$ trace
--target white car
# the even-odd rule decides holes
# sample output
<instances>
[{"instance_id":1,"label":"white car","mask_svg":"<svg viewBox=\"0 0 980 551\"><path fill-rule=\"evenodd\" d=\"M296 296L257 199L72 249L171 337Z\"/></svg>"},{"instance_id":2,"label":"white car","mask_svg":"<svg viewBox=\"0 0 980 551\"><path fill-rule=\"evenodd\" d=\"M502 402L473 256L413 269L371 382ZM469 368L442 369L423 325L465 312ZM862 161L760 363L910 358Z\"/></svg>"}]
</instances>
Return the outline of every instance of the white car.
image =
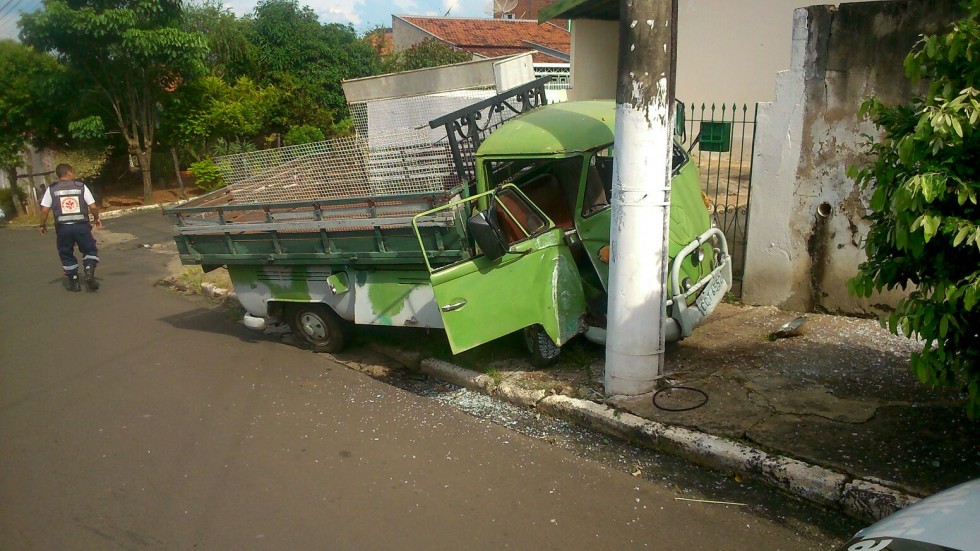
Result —
<instances>
[{"instance_id":1,"label":"white car","mask_svg":"<svg viewBox=\"0 0 980 551\"><path fill-rule=\"evenodd\" d=\"M897 512L860 531L850 540L837 550L841 551L980 551L980 479L976 479L938 493Z\"/></svg>"}]
</instances>

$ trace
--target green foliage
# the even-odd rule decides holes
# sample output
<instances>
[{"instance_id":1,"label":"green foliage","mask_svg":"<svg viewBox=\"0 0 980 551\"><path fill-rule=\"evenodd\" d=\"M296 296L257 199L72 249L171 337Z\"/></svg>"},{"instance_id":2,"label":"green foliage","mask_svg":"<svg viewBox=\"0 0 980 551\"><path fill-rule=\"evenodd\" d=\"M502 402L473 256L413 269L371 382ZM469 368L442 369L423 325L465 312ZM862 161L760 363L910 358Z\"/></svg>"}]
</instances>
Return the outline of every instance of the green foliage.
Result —
<instances>
[{"instance_id":1,"label":"green foliage","mask_svg":"<svg viewBox=\"0 0 980 551\"><path fill-rule=\"evenodd\" d=\"M111 114L131 154L135 156L143 173L144 194L147 199L151 197L150 161L159 119L159 109L169 94L203 70L203 58L207 45L202 34L184 31L180 26L182 10L180 0L107 0L96 2L80 2L64 0L46 0L43 9L21 16L21 35L25 42L41 51L54 53L75 72L75 90L95 90L103 99L103 112Z\"/></svg>"},{"instance_id":2,"label":"green foliage","mask_svg":"<svg viewBox=\"0 0 980 551\"><path fill-rule=\"evenodd\" d=\"M226 140L220 137L214 144L213 152L215 156L221 156L234 155L247 152L255 151L256 149L255 145L251 142L239 140Z\"/></svg>"},{"instance_id":3,"label":"green foliage","mask_svg":"<svg viewBox=\"0 0 980 551\"><path fill-rule=\"evenodd\" d=\"M0 74L4 83L0 86L0 168L10 169L19 166L21 162L20 154L28 143L32 141L36 143L50 140L57 130L63 111L60 106L47 100L57 95L51 92L63 83L65 70L54 57L39 52L30 47L8 40L0 40Z\"/></svg>"},{"instance_id":4,"label":"green foliage","mask_svg":"<svg viewBox=\"0 0 980 551\"><path fill-rule=\"evenodd\" d=\"M94 115L69 123L69 132L74 139L81 140L101 140L105 134L105 128L103 120L100 116Z\"/></svg>"},{"instance_id":5,"label":"green foliage","mask_svg":"<svg viewBox=\"0 0 980 551\"><path fill-rule=\"evenodd\" d=\"M290 128L284 138L284 145L288 146L292 145L296 145L322 141L326 139L324 133L319 129L315 127L307 125L301 125Z\"/></svg>"},{"instance_id":6,"label":"green foliage","mask_svg":"<svg viewBox=\"0 0 980 551\"><path fill-rule=\"evenodd\" d=\"M73 168L76 179L87 182L93 181L99 178L109 159L112 148L108 147L102 148L93 147L89 148L77 148L66 151L59 151L55 153L54 158L55 164L65 163L70 164Z\"/></svg>"},{"instance_id":7,"label":"green foliage","mask_svg":"<svg viewBox=\"0 0 980 551\"><path fill-rule=\"evenodd\" d=\"M167 129L173 142L183 144L196 161L207 156L221 154L213 151L218 140L240 141L253 139L269 127L272 116L279 108L282 97L276 88L269 86L259 86L247 77L239 78L233 85L215 76L207 76L182 87L172 98L164 117L164 125Z\"/></svg>"},{"instance_id":8,"label":"green foliage","mask_svg":"<svg viewBox=\"0 0 980 551\"><path fill-rule=\"evenodd\" d=\"M464 51L452 47L442 42L431 39L426 39L407 49L385 58L383 62L383 71L388 72L400 72L465 62L473 59L472 55Z\"/></svg>"},{"instance_id":9,"label":"green foliage","mask_svg":"<svg viewBox=\"0 0 980 551\"><path fill-rule=\"evenodd\" d=\"M219 168L210 158L190 164L189 173L194 176L197 187L206 192L214 191L223 187L226 185Z\"/></svg>"},{"instance_id":10,"label":"green foliage","mask_svg":"<svg viewBox=\"0 0 980 551\"><path fill-rule=\"evenodd\" d=\"M377 57L368 44L360 40L351 25L321 24L312 8L299 6L297 0L261 0L247 19L247 38L255 47L256 56L252 65L244 69L246 74L262 85L274 85L279 88L288 102L279 114L278 130L282 131L289 127L304 124L325 128L345 117L347 109L340 80L368 76L377 70Z\"/></svg>"},{"instance_id":11,"label":"green foliage","mask_svg":"<svg viewBox=\"0 0 980 551\"><path fill-rule=\"evenodd\" d=\"M245 21L237 18L231 10L218 0L205 0L200 4L189 3L185 4L181 27L188 32L200 33L206 38L208 47L205 62L211 74L220 77L242 73L243 68L248 67L256 56L255 46L249 42L245 35L246 27Z\"/></svg>"},{"instance_id":12,"label":"green foliage","mask_svg":"<svg viewBox=\"0 0 980 551\"><path fill-rule=\"evenodd\" d=\"M954 24L946 35L924 37L905 61L906 75L915 82L922 78L929 83L927 95L913 99L910 105L888 106L873 98L863 103L861 111L883 131L883 138L868 145L873 162L864 168L851 167L849 173L865 189L870 191L871 225L866 244L867 261L860 265L858 276L848 282L850 293L867 298L874 292L897 287L914 289L885 320L891 332L924 340L923 350L912 355L911 367L921 381L931 385L950 385L965 389L970 399L966 410L972 419L980 416L980 216L980 163L980 44L980 0L967 2L968 17Z\"/></svg>"}]
</instances>

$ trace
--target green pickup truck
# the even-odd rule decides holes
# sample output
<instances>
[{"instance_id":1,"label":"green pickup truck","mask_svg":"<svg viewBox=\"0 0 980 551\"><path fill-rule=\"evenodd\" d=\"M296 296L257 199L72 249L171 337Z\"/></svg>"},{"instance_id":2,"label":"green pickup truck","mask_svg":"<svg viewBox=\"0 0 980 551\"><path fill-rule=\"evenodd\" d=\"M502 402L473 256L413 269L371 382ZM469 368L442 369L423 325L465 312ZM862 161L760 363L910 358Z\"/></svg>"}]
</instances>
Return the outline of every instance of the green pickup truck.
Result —
<instances>
[{"instance_id":1,"label":"green pickup truck","mask_svg":"<svg viewBox=\"0 0 980 551\"><path fill-rule=\"evenodd\" d=\"M344 346L351 323L444 329L454 354L522 330L534 365L541 366L556 362L561 346L579 334L600 343L605 341L615 104L611 100L547 104L541 79L429 122L432 129L445 128L445 138L430 147L359 144L342 163L316 161L314 152L168 211L182 262L210 269L226 266L246 315L245 324L261 330L269 322L285 322L316 351L335 352ZM702 194L697 169L685 150L675 141L671 192L667 340L683 339L717 306L731 286L731 261L723 232L713 227ZM425 158L427 169L402 168L414 183L411 191L390 184L400 177L389 169L377 178L377 149L395 147L403 167L418 167ZM327 190L312 200L290 201L289 190L305 187L322 180ZM330 176L349 180L358 177L376 182L355 192ZM221 160L227 164L248 164L246 157ZM269 200L272 187L280 192Z\"/></svg>"}]
</instances>

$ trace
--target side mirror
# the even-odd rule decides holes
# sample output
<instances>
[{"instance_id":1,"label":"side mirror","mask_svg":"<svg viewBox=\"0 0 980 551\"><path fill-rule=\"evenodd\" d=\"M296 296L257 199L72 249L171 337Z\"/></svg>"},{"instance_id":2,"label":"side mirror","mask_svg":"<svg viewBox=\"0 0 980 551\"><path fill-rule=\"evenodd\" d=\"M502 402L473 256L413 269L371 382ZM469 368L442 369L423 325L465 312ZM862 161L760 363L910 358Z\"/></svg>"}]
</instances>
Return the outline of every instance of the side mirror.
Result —
<instances>
[{"instance_id":1,"label":"side mirror","mask_svg":"<svg viewBox=\"0 0 980 551\"><path fill-rule=\"evenodd\" d=\"M477 212L467 220L467 229L488 260L495 261L503 257L507 250L506 244L501 236L496 224L496 221L491 219L490 210Z\"/></svg>"}]
</instances>

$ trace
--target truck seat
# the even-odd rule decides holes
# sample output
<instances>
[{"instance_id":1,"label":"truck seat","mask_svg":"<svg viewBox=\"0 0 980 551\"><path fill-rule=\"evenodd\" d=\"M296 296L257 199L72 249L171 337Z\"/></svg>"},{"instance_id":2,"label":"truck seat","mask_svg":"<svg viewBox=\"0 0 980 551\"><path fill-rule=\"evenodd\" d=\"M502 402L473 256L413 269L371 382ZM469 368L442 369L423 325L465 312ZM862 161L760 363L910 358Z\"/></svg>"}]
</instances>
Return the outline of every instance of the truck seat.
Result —
<instances>
[{"instance_id":1,"label":"truck seat","mask_svg":"<svg viewBox=\"0 0 980 551\"><path fill-rule=\"evenodd\" d=\"M500 211L496 212L496 218L504 238L508 245L527 239L525 229L528 233L533 234L545 227L546 223L532 207L509 190L497 194L496 199L510 214Z\"/></svg>"},{"instance_id":2,"label":"truck seat","mask_svg":"<svg viewBox=\"0 0 980 551\"><path fill-rule=\"evenodd\" d=\"M574 229L574 219L570 209L566 202L565 196L558 178L552 174L542 174L519 186L523 193L559 227L565 230Z\"/></svg>"}]
</instances>

